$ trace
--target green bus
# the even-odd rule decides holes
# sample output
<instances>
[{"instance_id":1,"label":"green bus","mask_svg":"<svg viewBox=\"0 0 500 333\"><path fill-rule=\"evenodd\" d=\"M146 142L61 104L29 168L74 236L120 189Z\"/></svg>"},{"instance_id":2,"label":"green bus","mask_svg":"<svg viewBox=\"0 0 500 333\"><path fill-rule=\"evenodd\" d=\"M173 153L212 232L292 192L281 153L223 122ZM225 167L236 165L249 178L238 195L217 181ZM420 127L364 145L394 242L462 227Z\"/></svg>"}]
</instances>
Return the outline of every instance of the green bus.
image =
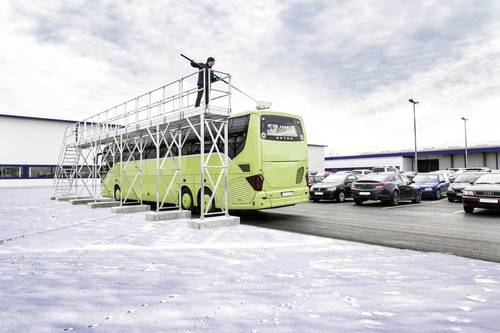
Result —
<instances>
[{"instance_id":1,"label":"green bus","mask_svg":"<svg viewBox=\"0 0 500 333\"><path fill-rule=\"evenodd\" d=\"M279 112L255 110L231 116L228 120L228 210L254 210L287 206L308 201L307 170L308 166L306 137L302 119L298 116ZM110 161L110 166L102 180L102 195L120 200L127 194L127 200L157 201L157 190L162 199L168 188L168 184L175 175L176 166L175 159L180 157L168 158L161 172L159 185L157 174L156 146L151 143L146 144L141 156L134 156L135 163L123 163L129 158L128 153L139 154L128 150L123 155L121 161ZM180 197L182 208L195 211L200 203L200 143L198 138L192 133L187 135L181 151L180 163L182 171L178 181L183 183L180 187L175 183L175 189L170 189L165 202L174 204L178 202L180 188L181 193ZM212 211L223 206L223 186L219 186L219 195L214 195ZM205 181L205 205L212 193L210 185ZM208 163L215 165L220 164L220 157L212 155ZM160 148L160 158L165 156L167 147L165 143ZM135 180L139 169L143 171L141 183ZM219 151L224 152L222 144ZM205 144L205 153L209 152ZM174 151L174 156L179 152Z\"/></svg>"}]
</instances>

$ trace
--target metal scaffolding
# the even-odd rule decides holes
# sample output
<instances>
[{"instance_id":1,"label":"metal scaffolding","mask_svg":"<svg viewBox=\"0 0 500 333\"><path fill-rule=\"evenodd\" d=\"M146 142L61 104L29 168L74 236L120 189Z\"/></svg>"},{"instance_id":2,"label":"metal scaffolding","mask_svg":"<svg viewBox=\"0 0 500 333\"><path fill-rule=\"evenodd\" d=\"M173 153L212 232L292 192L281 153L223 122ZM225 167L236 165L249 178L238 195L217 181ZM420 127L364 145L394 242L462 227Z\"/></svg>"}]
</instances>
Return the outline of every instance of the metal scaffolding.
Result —
<instances>
[{"instance_id":1,"label":"metal scaffolding","mask_svg":"<svg viewBox=\"0 0 500 333\"><path fill-rule=\"evenodd\" d=\"M200 72L205 80L210 76L203 69L99 113L87 119L67 127L63 140L53 185L55 197L93 198L96 202L101 199L103 193L111 193L120 205L142 204L146 197L145 178L155 179L155 200L157 211L168 209L182 209L181 196L183 184L183 149L188 137L195 137L199 145L199 194L197 198L201 219L208 215L221 214L228 216L228 146L227 142L228 132L227 125L231 110L231 75L213 70L221 81L214 84L210 82L204 83L209 88L197 87L194 83ZM104 181L111 169L115 176L119 174L120 186L115 185L111 189L109 182ZM200 91L209 94L209 98L203 100L199 107L195 107L194 100ZM156 171L146 170L143 161L145 159L156 159ZM218 205L218 212L213 211L216 201ZM187 90L183 87L195 86Z\"/></svg>"}]
</instances>

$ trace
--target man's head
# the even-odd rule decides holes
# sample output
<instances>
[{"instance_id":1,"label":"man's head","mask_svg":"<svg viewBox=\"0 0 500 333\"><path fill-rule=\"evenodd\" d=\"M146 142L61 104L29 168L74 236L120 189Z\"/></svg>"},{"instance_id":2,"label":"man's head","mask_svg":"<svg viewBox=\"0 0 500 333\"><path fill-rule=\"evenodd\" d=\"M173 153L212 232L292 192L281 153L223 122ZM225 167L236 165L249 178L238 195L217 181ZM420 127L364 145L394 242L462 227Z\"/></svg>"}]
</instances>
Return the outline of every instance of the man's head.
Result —
<instances>
[{"instance_id":1,"label":"man's head","mask_svg":"<svg viewBox=\"0 0 500 333\"><path fill-rule=\"evenodd\" d=\"M208 57L207 59L207 63L211 68L215 63L215 59L212 57Z\"/></svg>"}]
</instances>

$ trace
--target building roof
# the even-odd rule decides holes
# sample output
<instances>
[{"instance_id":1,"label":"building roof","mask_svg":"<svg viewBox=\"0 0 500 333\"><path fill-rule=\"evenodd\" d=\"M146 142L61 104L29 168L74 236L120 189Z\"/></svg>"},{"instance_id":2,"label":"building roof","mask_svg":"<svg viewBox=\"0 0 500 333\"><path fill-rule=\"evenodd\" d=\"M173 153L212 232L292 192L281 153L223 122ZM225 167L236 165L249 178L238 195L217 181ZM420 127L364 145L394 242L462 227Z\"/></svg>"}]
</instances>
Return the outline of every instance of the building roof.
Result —
<instances>
[{"instance_id":1,"label":"building roof","mask_svg":"<svg viewBox=\"0 0 500 333\"><path fill-rule=\"evenodd\" d=\"M399 152L392 152L372 153L353 155L337 156L325 157L325 160L338 160L353 159L370 158L393 157L414 157L414 151L401 151ZM452 147L448 148L441 148L425 149L417 152L419 157L420 156L447 155L452 155L465 154L465 149L457 147ZM476 146L472 147L468 147L468 154L489 153L500 153L500 146Z\"/></svg>"},{"instance_id":2,"label":"building roof","mask_svg":"<svg viewBox=\"0 0 500 333\"><path fill-rule=\"evenodd\" d=\"M48 118L29 116L12 115L6 114L0 114L0 117L10 118L21 119L36 120L47 121L68 123L76 123L79 121L72 120L68 120L52 118Z\"/></svg>"}]
</instances>

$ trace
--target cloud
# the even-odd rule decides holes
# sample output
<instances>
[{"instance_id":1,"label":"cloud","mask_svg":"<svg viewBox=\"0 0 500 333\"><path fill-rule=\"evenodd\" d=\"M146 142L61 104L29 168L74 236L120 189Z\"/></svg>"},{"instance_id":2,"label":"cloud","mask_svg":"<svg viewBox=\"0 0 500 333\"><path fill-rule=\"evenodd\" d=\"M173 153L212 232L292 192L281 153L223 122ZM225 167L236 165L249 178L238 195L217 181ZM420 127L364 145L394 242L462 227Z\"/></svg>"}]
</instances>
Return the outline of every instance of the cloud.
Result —
<instances>
[{"instance_id":1,"label":"cloud","mask_svg":"<svg viewBox=\"0 0 500 333\"><path fill-rule=\"evenodd\" d=\"M0 113L81 119L189 73L192 69L178 54L183 52L201 61L210 55L217 59L217 69L232 73L234 84L257 98L272 100L276 109L304 116L310 142L328 144L333 152L344 154L413 147L413 117L409 97L420 100L417 110L419 144L423 147L461 145L463 133L460 116L470 116L470 144L496 143L495 126L500 120L496 110L499 100L497 92L500 84L500 47L499 4L494 1L423 1L417 2L343 1L193 1L95 1L48 1L41 3L20 0L0 3L0 40L4 50L0 56L0 66L5 69L0 87ZM235 94L233 109L237 111L252 107L252 101Z\"/></svg>"}]
</instances>

